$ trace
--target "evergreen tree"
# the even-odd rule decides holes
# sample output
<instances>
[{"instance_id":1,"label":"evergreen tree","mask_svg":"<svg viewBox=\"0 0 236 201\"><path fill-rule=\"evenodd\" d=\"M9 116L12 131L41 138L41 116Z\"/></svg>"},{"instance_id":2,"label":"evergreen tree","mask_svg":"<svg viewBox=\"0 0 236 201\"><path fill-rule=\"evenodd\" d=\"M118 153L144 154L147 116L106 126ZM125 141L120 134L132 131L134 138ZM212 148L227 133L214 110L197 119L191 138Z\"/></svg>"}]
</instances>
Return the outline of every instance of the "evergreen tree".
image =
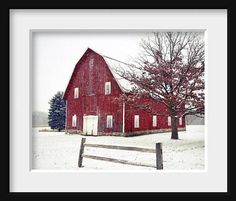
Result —
<instances>
[{"instance_id":1,"label":"evergreen tree","mask_svg":"<svg viewBox=\"0 0 236 201\"><path fill-rule=\"evenodd\" d=\"M64 99L63 101L63 92L60 92L60 91L56 93L49 102L50 106L49 112L48 115L48 123L51 128L52 129L56 129L59 131L60 131L65 128L65 117L66 103Z\"/></svg>"}]
</instances>

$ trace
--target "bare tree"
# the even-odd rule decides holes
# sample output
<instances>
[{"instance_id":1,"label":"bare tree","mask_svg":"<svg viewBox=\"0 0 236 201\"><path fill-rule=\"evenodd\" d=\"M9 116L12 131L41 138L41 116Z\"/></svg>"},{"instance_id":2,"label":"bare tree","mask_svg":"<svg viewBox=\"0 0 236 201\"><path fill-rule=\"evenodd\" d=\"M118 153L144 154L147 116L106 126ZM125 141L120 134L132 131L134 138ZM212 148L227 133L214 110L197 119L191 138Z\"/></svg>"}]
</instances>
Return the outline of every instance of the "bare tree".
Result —
<instances>
[{"instance_id":1,"label":"bare tree","mask_svg":"<svg viewBox=\"0 0 236 201\"><path fill-rule=\"evenodd\" d=\"M145 96L153 99L166 105L167 110L165 115L171 116L171 122L172 132L171 139L178 139L177 119L191 113L195 115L204 114L204 100L205 96L204 89L204 45L203 36L201 33L187 32L155 32L152 36L142 40L141 44L142 52L136 60L134 65L129 65L129 68L122 69L120 68L116 70L122 77L130 81L133 85L132 95L128 95L126 94L121 97L123 101L129 101L135 97Z\"/></svg>"}]
</instances>

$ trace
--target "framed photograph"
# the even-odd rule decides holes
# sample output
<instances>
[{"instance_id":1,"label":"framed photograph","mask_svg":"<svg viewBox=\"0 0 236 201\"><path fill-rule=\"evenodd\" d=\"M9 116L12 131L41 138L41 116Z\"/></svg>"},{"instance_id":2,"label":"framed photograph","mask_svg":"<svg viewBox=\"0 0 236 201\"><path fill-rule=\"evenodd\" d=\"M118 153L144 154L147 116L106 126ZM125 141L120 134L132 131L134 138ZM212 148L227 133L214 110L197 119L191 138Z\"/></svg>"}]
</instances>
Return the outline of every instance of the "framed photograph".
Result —
<instances>
[{"instance_id":1,"label":"framed photograph","mask_svg":"<svg viewBox=\"0 0 236 201\"><path fill-rule=\"evenodd\" d=\"M83 9L67 10L32 10L10 9L10 68L11 98L10 167L10 192L217 192L227 192L227 72L227 9L211 10L160 10L156 9L146 10L98 10Z\"/></svg>"}]
</instances>

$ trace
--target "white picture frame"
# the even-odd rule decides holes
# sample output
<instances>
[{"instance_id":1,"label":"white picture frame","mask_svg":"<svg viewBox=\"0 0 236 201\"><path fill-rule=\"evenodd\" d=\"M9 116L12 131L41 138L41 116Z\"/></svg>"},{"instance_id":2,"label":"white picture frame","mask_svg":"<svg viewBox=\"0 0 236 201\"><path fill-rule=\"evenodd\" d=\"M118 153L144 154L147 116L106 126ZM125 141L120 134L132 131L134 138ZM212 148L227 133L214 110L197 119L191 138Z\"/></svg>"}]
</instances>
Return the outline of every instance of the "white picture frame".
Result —
<instances>
[{"instance_id":1,"label":"white picture frame","mask_svg":"<svg viewBox=\"0 0 236 201\"><path fill-rule=\"evenodd\" d=\"M10 192L227 192L227 10L146 10L24 10L12 9L10 12L10 84L10 109L11 113L10 126ZM202 171L165 171L161 172L156 170L147 172L143 171L102 171L48 170L31 170L31 105L31 86L30 82L31 68L31 47L30 43L32 31L56 31L93 30L205 30L206 42L206 136L206 168Z\"/></svg>"}]
</instances>

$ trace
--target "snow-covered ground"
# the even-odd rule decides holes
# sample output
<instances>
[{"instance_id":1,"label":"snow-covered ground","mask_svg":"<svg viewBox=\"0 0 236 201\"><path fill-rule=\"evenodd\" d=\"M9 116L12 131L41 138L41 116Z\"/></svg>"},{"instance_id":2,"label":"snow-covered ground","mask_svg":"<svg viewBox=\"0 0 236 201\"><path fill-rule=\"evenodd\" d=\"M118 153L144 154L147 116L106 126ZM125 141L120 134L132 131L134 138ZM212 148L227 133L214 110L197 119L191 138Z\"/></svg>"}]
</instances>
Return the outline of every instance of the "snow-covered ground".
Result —
<instances>
[{"instance_id":1,"label":"snow-covered ground","mask_svg":"<svg viewBox=\"0 0 236 201\"><path fill-rule=\"evenodd\" d=\"M205 145L204 141L205 137L203 125L192 125L187 127L187 131L183 132L179 132L179 140L170 140L170 133L164 133L145 135L133 137L97 136L99 137L86 136L86 142L89 143L116 145L131 146L155 149L155 143L161 142L163 147L163 162L164 170L203 170L205 166ZM32 159L33 169L75 169L80 170L77 166L81 139L84 136L78 135L67 135L62 132L38 132L39 128L33 128L32 136L33 134L33 148ZM155 153L145 153L133 151L116 150L86 147L84 153L87 154L107 157L128 160L153 165L155 165ZM145 170L153 170L154 168L135 166L114 163L84 158L83 161L83 170L92 170L96 169L109 170L124 170L128 169Z\"/></svg>"}]
</instances>

